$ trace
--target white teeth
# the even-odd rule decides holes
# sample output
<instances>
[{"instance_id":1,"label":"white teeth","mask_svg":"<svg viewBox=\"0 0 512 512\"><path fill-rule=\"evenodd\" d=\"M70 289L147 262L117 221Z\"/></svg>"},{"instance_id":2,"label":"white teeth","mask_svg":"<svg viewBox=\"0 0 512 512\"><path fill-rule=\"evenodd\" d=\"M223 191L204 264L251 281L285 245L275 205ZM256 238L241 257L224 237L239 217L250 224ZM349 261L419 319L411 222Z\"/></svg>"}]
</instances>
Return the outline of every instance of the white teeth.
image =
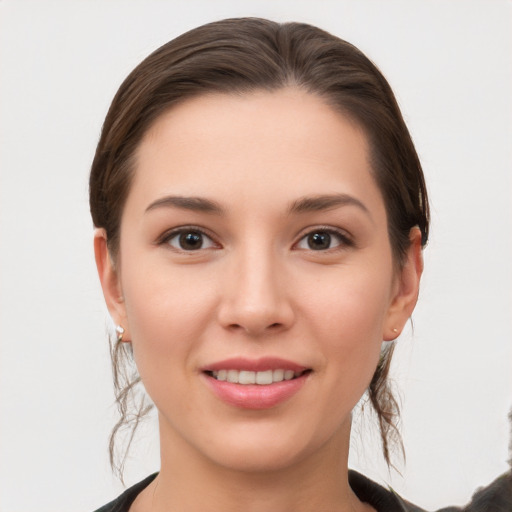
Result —
<instances>
[{"instance_id":1,"label":"white teeth","mask_svg":"<svg viewBox=\"0 0 512 512\"><path fill-rule=\"evenodd\" d=\"M295 374L292 370L286 370L284 373L284 380L289 380L293 379L293 378Z\"/></svg>"},{"instance_id":2,"label":"white teeth","mask_svg":"<svg viewBox=\"0 0 512 512\"><path fill-rule=\"evenodd\" d=\"M228 370L227 373L227 381L231 383L238 383L239 381L239 372L236 370Z\"/></svg>"},{"instance_id":3,"label":"white teeth","mask_svg":"<svg viewBox=\"0 0 512 512\"><path fill-rule=\"evenodd\" d=\"M272 370L257 372L255 375L255 380L257 384L261 385L265 385L272 384L273 380L273 373L274 372Z\"/></svg>"},{"instance_id":4,"label":"white teeth","mask_svg":"<svg viewBox=\"0 0 512 512\"><path fill-rule=\"evenodd\" d=\"M256 382L256 373L252 371L240 371L239 374L238 383L241 384L255 384Z\"/></svg>"},{"instance_id":5,"label":"white teeth","mask_svg":"<svg viewBox=\"0 0 512 512\"><path fill-rule=\"evenodd\" d=\"M212 371L211 373L213 377L220 381L225 381L244 385L249 384L267 385L285 380L290 380L301 375L303 372L295 372L292 370L287 370L281 369L261 371L257 372L244 370L223 369L218 371Z\"/></svg>"},{"instance_id":6,"label":"white teeth","mask_svg":"<svg viewBox=\"0 0 512 512\"><path fill-rule=\"evenodd\" d=\"M273 371L273 381L275 382L279 382L283 380L284 380L284 375L285 371L281 369L277 369Z\"/></svg>"}]
</instances>

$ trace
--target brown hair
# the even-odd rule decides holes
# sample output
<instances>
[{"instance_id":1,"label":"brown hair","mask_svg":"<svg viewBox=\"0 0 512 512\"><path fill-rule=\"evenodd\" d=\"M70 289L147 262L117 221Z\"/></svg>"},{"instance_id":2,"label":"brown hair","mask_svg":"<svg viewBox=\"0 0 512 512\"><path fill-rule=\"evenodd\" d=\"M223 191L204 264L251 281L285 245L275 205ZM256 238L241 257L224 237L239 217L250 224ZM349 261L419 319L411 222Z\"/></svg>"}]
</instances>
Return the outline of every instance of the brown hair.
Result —
<instances>
[{"instance_id":1,"label":"brown hair","mask_svg":"<svg viewBox=\"0 0 512 512\"><path fill-rule=\"evenodd\" d=\"M420 162L390 86L375 65L353 45L315 27L299 23L280 24L263 19L243 18L219 21L196 28L160 47L135 68L122 84L114 98L106 117L92 166L90 178L90 206L94 225L106 229L109 250L115 259L118 251L120 221L134 171L134 155L142 138L155 120L166 111L186 99L212 92L238 94L259 90L273 91L288 86L296 86L322 98L333 108L356 121L364 130L369 142L372 172L384 198L388 220L388 230L395 261L400 266L409 245L410 229L417 225L421 232L423 246L428 240L429 212L426 188ZM399 407L390 390L387 378L394 346L391 342L385 348L368 390L369 399L377 414L385 460L390 464L390 444L393 438L400 440L396 425ZM115 387L121 418L111 436L111 463L116 433L129 422L130 394L140 380L134 367L127 372L120 363L130 355L117 343L112 347ZM132 418L136 426L147 408L144 402L139 402L138 411Z\"/></svg>"}]
</instances>

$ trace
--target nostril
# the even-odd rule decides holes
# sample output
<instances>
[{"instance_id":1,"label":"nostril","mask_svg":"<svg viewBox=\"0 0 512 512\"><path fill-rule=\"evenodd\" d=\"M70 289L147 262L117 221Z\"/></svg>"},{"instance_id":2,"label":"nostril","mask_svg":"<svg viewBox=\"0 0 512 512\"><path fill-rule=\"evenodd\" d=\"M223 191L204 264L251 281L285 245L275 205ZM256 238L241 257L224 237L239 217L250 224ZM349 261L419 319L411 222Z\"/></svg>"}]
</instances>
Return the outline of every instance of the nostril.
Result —
<instances>
[{"instance_id":1,"label":"nostril","mask_svg":"<svg viewBox=\"0 0 512 512\"><path fill-rule=\"evenodd\" d=\"M242 325L235 323L229 325L228 328L233 331L241 330L245 331L249 333L256 333L260 332L262 333L266 331L276 331L282 328L283 324L279 322L275 322L260 330L259 328L251 327L246 327Z\"/></svg>"},{"instance_id":2,"label":"nostril","mask_svg":"<svg viewBox=\"0 0 512 512\"><path fill-rule=\"evenodd\" d=\"M232 324L231 324L227 327L231 330L246 330L241 325L234 323Z\"/></svg>"}]
</instances>

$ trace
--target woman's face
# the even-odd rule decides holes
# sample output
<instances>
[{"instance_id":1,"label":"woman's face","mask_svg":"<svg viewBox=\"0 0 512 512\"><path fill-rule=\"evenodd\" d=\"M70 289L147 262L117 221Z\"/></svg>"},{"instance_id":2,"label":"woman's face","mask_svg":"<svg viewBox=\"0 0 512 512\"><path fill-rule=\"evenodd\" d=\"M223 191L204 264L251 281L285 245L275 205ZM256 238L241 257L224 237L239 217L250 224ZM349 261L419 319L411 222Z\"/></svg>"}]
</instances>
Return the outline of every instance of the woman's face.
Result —
<instances>
[{"instance_id":1,"label":"woman's face","mask_svg":"<svg viewBox=\"0 0 512 512\"><path fill-rule=\"evenodd\" d=\"M397 272L393 264L384 201L370 172L366 137L356 125L333 110L317 97L290 87L276 92L260 92L239 96L214 94L187 101L161 116L145 136L137 152L135 177L122 215L119 257L115 270L107 259L103 232L97 233L96 248L104 291L114 320L126 329L125 340L132 340L136 362L146 390L158 408L163 447L235 469L277 469L347 444L352 410L369 384L379 358L382 341L395 338L414 307L420 270L418 236L414 240L404 270Z\"/></svg>"}]
</instances>

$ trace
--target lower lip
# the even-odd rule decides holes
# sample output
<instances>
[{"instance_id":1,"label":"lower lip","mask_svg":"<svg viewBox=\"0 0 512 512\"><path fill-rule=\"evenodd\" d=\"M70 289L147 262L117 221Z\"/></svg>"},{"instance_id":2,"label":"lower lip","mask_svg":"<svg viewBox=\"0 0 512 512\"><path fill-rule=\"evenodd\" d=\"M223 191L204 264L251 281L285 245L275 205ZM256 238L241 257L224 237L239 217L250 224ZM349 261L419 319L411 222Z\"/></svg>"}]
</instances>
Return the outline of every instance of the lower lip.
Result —
<instances>
[{"instance_id":1,"label":"lower lip","mask_svg":"<svg viewBox=\"0 0 512 512\"><path fill-rule=\"evenodd\" d=\"M232 383L225 381L220 381L204 373L204 375L208 384L215 394L219 398L227 404L238 408L258 410L267 409L274 407L286 401L296 394L304 385L309 374L309 372L296 378L267 385L260 385L254 384L244 385Z\"/></svg>"}]
</instances>

